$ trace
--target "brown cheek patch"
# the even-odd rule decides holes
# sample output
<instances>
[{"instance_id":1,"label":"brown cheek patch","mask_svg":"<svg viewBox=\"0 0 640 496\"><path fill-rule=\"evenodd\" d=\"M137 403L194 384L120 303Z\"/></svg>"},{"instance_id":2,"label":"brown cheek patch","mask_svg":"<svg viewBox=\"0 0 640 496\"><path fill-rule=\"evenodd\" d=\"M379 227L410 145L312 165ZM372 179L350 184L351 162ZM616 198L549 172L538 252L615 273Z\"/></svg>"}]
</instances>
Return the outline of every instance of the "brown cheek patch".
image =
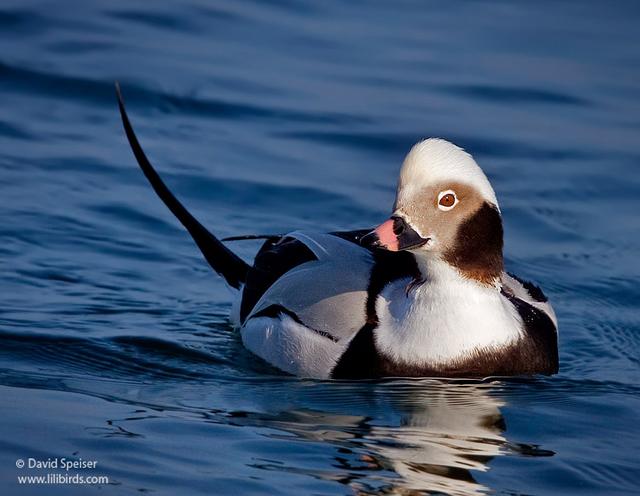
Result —
<instances>
[{"instance_id":1,"label":"brown cheek patch","mask_svg":"<svg viewBox=\"0 0 640 496\"><path fill-rule=\"evenodd\" d=\"M483 202L482 206L459 226L452 247L444 253L444 260L459 269L465 276L479 281L486 284L491 284L500 276L503 270L503 230L500 215L497 210L487 202Z\"/></svg>"},{"instance_id":2,"label":"brown cheek patch","mask_svg":"<svg viewBox=\"0 0 640 496\"><path fill-rule=\"evenodd\" d=\"M396 206L410 219L413 226L417 227L420 232L426 234L433 234L442 247L452 245L455 232L453 226L457 225L461 220L479 209L482 205L483 201L475 189L468 185L456 182L445 182L425 188L408 203ZM441 211L438 207L438 193L447 190L454 190L459 202L451 211Z\"/></svg>"},{"instance_id":3,"label":"brown cheek patch","mask_svg":"<svg viewBox=\"0 0 640 496\"><path fill-rule=\"evenodd\" d=\"M475 189L467 185L453 182L438 185L431 194L434 206L433 211L433 231L440 246L441 251L446 252L456 243L457 227L466 219L481 208L484 202ZM437 195L439 191L447 190L448 188L454 191L459 201L453 209L448 211L442 211L438 208Z\"/></svg>"}]
</instances>

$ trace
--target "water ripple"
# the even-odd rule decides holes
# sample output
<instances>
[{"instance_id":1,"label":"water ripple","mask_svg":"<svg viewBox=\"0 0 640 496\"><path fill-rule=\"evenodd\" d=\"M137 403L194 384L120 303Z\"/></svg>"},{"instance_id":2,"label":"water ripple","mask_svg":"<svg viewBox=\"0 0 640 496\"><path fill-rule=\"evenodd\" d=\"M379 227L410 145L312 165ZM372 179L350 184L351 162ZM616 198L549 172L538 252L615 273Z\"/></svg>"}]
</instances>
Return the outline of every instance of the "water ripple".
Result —
<instances>
[{"instance_id":1,"label":"water ripple","mask_svg":"<svg viewBox=\"0 0 640 496\"><path fill-rule=\"evenodd\" d=\"M593 2L556 4L553 13L539 3L453 2L436 6L410 1L398 8L387 3L309 2L190 2L160 5L63 1L53 9L28 1L0 6L0 92L3 108L0 124L0 391L1 397L0 452L8 461L25 456L94 458L114 482L100 490L126 493L251 494L632 494L637 492L640 392L640 332L637 258L638 126L637 7L623 2L614 8ZM555 307L560 324L560 374L552 377L487 379L483 381L390 378L378 381L315 381L286 376L248 352L228 320L232 300L220 279L207 268L191 241L146 185L122 136L112 85L118 78L144 143L174 192L218 235L367 226L390 211L397 169L410 145L424 136L443 136L471 151L487 171L502 203L508 269L540 283ZM240 256L250 260L260 243L234 243ZM15 482L14 462L0 463L0 479Z\"/></svg>"}]
</instances>

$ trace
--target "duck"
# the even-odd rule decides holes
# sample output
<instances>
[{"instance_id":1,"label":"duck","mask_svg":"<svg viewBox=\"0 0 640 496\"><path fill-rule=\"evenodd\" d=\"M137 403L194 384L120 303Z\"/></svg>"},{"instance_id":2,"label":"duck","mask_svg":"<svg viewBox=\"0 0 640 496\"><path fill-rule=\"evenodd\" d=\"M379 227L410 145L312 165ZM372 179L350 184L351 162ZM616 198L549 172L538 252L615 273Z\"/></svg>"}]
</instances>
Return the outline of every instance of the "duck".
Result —
<instances>
[{"instance_id":1,"label":"duck","mask_svg":"<svg viewBox=\"0 0 640 496\"><path fill-rule=\"evenodd\" d=\"M185 228L212 269L223 278L236 295L229 317L247 350L283 372L304 378L353 380L392 377L478 378L519 376L552 375L558 372L558 325L555 312L540 287L505 271L503 251L503 223L496 195L485 173L467 151L441 138L424 139L413 146L402 162L391 216L377 227L350 231L316 232L297 230L284 234L246 235L219 239L203 226L172 193L145 155L128 117L120 87L116 84L117 101L126 137L141 170L157 195ZM228 243L254 238L263 242L250 265L228 248Z\"/></svg>"}]
</instances>

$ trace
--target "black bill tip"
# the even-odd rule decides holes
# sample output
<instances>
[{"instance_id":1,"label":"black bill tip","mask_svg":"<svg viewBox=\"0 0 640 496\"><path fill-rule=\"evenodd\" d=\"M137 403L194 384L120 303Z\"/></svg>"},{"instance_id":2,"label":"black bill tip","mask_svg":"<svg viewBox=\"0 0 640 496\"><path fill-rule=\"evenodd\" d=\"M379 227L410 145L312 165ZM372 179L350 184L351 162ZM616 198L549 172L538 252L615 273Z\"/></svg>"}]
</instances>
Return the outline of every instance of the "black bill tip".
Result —
<instances>
[{"instance_id":1,"label":"black bill tip","mask_svg":"<svg viewBox=\"0 0 640 496\"><path fill-rule=\"evenodd\" d=\"M372 231L363 236L360 240L360 245L367 248L378 248L382 247L380 240L374 229Z\"/></svg>"}]
</instances>

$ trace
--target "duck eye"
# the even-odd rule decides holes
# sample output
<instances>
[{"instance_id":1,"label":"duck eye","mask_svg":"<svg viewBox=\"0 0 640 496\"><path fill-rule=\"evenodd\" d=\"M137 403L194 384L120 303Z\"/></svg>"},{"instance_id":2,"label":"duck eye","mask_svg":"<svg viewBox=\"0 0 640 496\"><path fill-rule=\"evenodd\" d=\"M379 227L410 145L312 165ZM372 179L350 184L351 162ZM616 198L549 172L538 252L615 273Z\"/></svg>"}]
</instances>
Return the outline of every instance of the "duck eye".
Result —
<instances>
[{"instance_id":1,"label":"duck eye","mask_svg":"<svg viewBox=\"0 0 640 496\"><path fill-rule=\"evenodd\" d=\"M458 201L456 196L454 192L449 190L450 191L445 191L441 192L438 196L438 209L446 211L452 209L456 205Z\"/></svg>"}]
</instances>

